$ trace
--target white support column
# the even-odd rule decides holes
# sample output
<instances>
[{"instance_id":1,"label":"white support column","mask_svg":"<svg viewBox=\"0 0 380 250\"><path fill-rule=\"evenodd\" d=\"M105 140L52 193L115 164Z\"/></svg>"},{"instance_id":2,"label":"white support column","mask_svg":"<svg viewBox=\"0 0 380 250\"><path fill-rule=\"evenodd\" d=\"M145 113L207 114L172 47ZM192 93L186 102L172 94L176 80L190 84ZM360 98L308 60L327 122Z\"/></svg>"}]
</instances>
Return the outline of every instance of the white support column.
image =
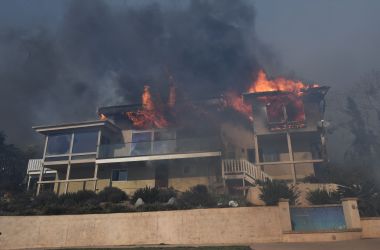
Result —
<instances>
[{"instance_id":1,"label":"white support column","mask_svg":"<svg viewBox=\"0 0 380 250\"><path fill-rule=\"evenodd\" d=\"M264 169L261 169L260 162L259 153L258 138L256 133L254 134L254 138L255 154L255 163L258 168L259 166L262 171Z\"/></svg>"},{"instance_id":2,"label":"white support column","mask_svg":"<svg viewBox=\"0 0 380 250\"><path fill-rule=\"evenodd\" d=\"M70 174L71 168L71 163L69 162L67 166L66 178L64 179L66 180L65 185L65 189L64 193L66 194L68 190L68 188L69 182L68 182Z\"/></svg>"},{"instance_id":3,"label":"white support column","mask_svg":"<svg viewBox=\"0 0 380 250\"><path fill-rule=\"evenodd\" d=\"M102 133L101 128L100 128L98 132L98 135L96 149L97 147L96 154L96 159L100 158L99 157L100 146ZM98 170L99 166L96 162L95 164L94 175L94 192L96 192L97 183L98 177L97 179L98 174Z\"/></svg>"},{"instance_id":4,"label":"white support column","mask_svg":"<svg viewBox=\"0 0 380 250\"><path fill-rule=\"evenodd\" d=\"M27 191L29 191L30 187L31 176L32 175L28 174L27 188Z\"/></svg>"},{"instance_id":5,"label":"white support column","mask_svg":"<svg viewBox=\"0 0 380 250\"><path fill-rule=\"evenodd\" d=\"M40 183L43 179L44 167L44 163L46 155L48 140L48 135L46 135L44 149L43 157L42 162L42 168L39 176L39 180L37 184L37 190L36 195L39 195L41 187L41 183Z\"/></svg>"},{"instance_id":6,"label":"white support column","mask_svg":"<svg viewBox=\"0 0 380 250\"><path fill-rule=\"evenodd\" d=\"M245 174L244 172L242 180L243 186L243 195L245 198L246 193L245 186Z\"/></svg>"},{"instance_id":7,"label":"white support column","mask_svg":"<svg viewBox=\"0 0 380 250\"><path fill-rule=\"evenodd\" d=\"M296 171L294 161L292 146L290 134L289 132L286 133L287 139L288 148L289 154L289 159L291 163L291 169L293 180L293 184L296 184Z\"/></svg>"},{"instance_id":8,"label":"white support column","mask_svg":"<svg viewBox=\"0 0 380 250\"><path fill-rule=\"evenodd\" d=\"M97 182L98 167L98 164L95 163L94 176L94 192L96 192Z\"/></svg>"},{"instance_id":9,"label":"white support column","mask_svg":"<svg viewBox=\"0 0 380 250\"><path fill-rule=\"evenodd\" d=\"M64 193L66 194L68 190L69 180L70 173L71 169L71 161L72 153L74 138L74 131L71 135L71 139L69 151L69 156L67 169L66 176L65 190Z\"/></svg>"}]
</instances>

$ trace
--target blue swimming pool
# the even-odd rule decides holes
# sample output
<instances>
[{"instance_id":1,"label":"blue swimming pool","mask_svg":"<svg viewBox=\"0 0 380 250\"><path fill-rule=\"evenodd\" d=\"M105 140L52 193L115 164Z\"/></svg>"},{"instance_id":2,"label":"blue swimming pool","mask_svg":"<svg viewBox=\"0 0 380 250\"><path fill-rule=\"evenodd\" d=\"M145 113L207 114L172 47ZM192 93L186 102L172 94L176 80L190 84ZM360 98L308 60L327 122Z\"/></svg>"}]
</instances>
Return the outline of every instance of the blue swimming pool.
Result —
<instances>
[{"instance_id":1,"label":"blue swimming pool","mask_svg":"<svg viewBox=\"0 0 380 250\"><path fill-rule=\"evenodd\" d=\"M292 207L290 208L292 227L292 231L315 231L338 230L346 230L346 225L342 205L337 205L335 206L306 207Z\"/></svg>"}]
</instances>

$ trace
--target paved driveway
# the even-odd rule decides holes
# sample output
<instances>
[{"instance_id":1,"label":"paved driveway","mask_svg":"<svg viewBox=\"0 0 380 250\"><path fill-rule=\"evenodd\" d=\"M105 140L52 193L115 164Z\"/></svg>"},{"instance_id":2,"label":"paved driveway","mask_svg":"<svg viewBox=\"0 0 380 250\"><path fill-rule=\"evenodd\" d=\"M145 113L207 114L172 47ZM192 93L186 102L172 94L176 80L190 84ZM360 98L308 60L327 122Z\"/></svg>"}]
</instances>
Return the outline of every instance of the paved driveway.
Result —
<instances>
[{"instance_id":1,"label":"paved driveway","mask_svg":"<svg viewBox=\"0 0 380 250\"><path fill-rule=\"evenodd\" d=\"M251 245L251 248L255 250L380 250L380 239L368 239L364 240L345 241L333 242L327 242L305 243L294 243L258 244Z\"/></svg>"}]
</instances>

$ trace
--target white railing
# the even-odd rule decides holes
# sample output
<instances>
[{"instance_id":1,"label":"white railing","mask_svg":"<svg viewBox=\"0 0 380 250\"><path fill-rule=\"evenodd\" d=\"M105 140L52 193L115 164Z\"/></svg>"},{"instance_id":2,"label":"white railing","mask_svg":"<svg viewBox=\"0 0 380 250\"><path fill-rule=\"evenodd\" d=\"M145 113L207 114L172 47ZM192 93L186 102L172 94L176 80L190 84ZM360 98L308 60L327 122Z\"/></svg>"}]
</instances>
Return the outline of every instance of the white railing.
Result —
<instances>
[{"instance_id":1,"label":"white railing","mask_svg":"<svg viewBox=\"0 0 380 250\"><path fill-rule=\"evenodd\" d=\"M35 174L39 174L41 172L43 164L43 160L41 159L30 159L28 163L27 172L27 174L31 174L31 173ZM56 173L56 170L48 169L50 168L45 168L44 171L44 173Z\"/></svg>"},{"instance_id":2,"label":"white railing","mask_svg":"<svg viewBox=\"0 0 380 250\"><path fill-rule=\"evenodd\" d=\"M252 163L244 159L223 159L222 162L223 171L223 175L244 174L245 174L252 178L256 180L261 180L263 181L267 179L272 180L272 177L271 177L260 169L260 168L256 166Z\"/></svg>"}]
</instances>

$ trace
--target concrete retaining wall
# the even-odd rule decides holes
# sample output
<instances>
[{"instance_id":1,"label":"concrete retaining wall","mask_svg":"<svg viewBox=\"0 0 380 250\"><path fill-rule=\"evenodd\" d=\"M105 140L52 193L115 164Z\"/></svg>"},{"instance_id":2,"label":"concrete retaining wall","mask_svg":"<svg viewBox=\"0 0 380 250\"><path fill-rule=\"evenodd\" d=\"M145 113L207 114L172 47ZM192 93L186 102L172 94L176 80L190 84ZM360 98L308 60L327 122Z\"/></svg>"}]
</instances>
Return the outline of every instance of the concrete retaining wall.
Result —
<instances>
[{"instance_id":1,"label":"concrete retaining wall","mask_svg":"<svg viewBox=\"0 0 380 250\"><path fill-rule=\"evenodd\" d=\"M105 214L46 216L18 216L0 217L0 249L34 248L41 247L107 246L149 244L209 244L213 245L228 244L241 244L257 242L280 242L282 238L282 231L280 217L281 210L277 207L247 207L247 208L203 209L194 210L135 213Z\"/></svg>"},{"instance_id":2,"label":"concrete retaining wall","mask_svg":"<svg viewBox=\"0 0 380 250\"><path fill-rule=\"evenodd\" d=\"M362 233L362 237L365 238L380 238L380 217L375 217L371 218L363 218L361 219Z\"/></svg>"}]
</instances>

